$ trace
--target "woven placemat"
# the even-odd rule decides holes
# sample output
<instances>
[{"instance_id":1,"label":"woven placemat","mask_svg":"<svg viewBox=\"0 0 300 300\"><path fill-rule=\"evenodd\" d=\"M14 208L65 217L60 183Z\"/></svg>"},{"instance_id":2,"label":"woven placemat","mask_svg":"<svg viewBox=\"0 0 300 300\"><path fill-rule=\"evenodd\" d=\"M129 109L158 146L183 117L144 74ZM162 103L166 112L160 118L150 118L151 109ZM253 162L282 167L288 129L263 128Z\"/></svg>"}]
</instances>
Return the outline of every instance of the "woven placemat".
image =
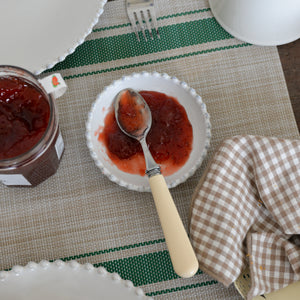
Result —
<instances>
[{"instance_id":1,"label":"woven placemat","mask_svg":"<svg viewBox=\"0 0 300 300\"><path fill-rule=\"evenodd\" d=\"M75 259L82 263L87 262L106 267L109 271L119 273L122 278L130 280L156 299L242 299L233 286L228 289L201 271L191 279L180 279L173 271L151 194L129 191L109 181L97 168L89 154L85 138L85 123L92 104L103 88L124 75L145 70L166 73L185 81L201 95L211 116L212 140L207 159L193 177L171 191L180 214L187 229L189 208L193 192L210 157L222 139L238 134L246 134L298 138L298 133L276 47L257 47L233 38L219 26L212 15L207 1L199 0L182 1L178 0L156 1L161 38L138 43L130 27L125 10L125 0L107 2L98 23L85 42L73 53L47 73L57 71L62 74L68 85L68 91L58 102L61 129L65 144L65 151L58 172L36 188L10 188L0 185L0 269L8 269L17 264L23 265L30 261L62 259L67 260Z\"/></svg>"}]
</instances>

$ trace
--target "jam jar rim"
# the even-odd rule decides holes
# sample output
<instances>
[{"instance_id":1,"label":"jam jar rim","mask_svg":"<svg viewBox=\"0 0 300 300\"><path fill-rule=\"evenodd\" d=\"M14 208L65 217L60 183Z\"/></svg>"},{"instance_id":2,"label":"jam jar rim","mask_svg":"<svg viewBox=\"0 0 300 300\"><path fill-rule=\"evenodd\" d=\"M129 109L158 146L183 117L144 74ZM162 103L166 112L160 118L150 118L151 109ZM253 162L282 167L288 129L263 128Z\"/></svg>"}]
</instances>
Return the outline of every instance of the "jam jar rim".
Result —
<instances>
[{"instance_id":1,"label":"jam jar rim","mask_svg":"<svg viewBox=\"0 0 300 300\"><path fill-rule=\"evenodd\" d=\"M21 67L10 65L0 65L0 75L2 71L3 73L3 69L17 70L28 75L36 82L30 82L34 87L39 89L39 92L42 92L47 98L49 105L50 109L50 113L49 120L47 127L44 133L40 139L32 148L25 152L19 155L10 158L4 159L0 159L0 170L14 168L18 166L27 164L27 163L36 158L44 152L48 147L48 146L56 135L49 136L50 129L54 127L55 134L57 132L58 124L58 116L57 116L54 98L51 94L48 94L44 88L38 80L38 77L31 72ZM43 142L46 142L47 144L44 148L43 146ZM10 74L9 76L19 76L21 75L16 75ZM48 140L44 140L48 137Z\"/></svg>"}]
</instances>

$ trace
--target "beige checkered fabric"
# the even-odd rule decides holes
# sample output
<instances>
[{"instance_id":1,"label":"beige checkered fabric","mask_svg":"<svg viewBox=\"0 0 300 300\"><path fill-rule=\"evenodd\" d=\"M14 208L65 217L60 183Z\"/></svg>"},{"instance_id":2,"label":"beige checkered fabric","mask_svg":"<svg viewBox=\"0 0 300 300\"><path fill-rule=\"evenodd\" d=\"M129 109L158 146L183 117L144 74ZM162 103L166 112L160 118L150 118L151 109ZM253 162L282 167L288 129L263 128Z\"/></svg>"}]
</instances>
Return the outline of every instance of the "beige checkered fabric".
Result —
<instances>
[{"instance_id":1,"label":"beige checkered fabric","mask_svg":"<svg viewBox=\"0 0 300 300\"><path fill-rule=\"evenodd\" d=\"M199 184L194 195L192 209L190 229L191 238L200 263L200 268L227 286L235 281L247 264L249 264L251 277L251 288L247 299L282 288L295 281L300 280L300 234L300 141L247 135L242 135L226 139L217 150Z\"/></svg>"}]
</instances>

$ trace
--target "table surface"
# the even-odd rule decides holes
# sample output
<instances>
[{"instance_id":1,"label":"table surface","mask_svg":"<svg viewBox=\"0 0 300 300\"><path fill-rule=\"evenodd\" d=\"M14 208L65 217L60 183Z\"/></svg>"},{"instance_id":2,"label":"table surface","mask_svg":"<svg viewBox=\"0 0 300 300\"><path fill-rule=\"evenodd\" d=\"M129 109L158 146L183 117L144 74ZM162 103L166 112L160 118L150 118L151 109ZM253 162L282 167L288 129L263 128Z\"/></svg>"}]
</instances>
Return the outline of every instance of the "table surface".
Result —
<instances>
[{"instance_id":1,"label":"table surface","mask_svg":"<svg viewBox=\"0 0 300 300\"><path fill-rule=\"evenodd\" d=\"M193 193L213 153L223 139L234 135L247 134L299 139L300 117L300 106L296 106L299 93L297 70L299 41L278 47L290 94L288 95L276 47L258 47L232 38L213 19L207 0L192 0L185 2L178 0L156 1L162 33L161 41L138 42L129 25L123 0L108 2L100 21L86 41L73 53L47 73L60 72L68 84L68 91L57 103L60 114L60 125L66 148L60 167L56 174L34 189L12 189L1 187L0 194L0 208L0 270L8 269L17 264L24 265L29 261L52 260L61 259L65 261L76 260L80 263L90 263L97 267L101 266L142 288L147 295L160 299L223 299L240 300L241 297L232 284L228 289L200 269L196 276L186 279L178 278L173 269L152 197L150 193L138 193L119 187L102 174L88 153L85 136L86 120L91 107L100 91L123 76L142 71L165 73L176 76L200 93L211 116L211 143L206 160L193 176L172 191L180 215L187 229ZM291 98L298 123L297 129L290 103ZM204 28L211 34L196 34Z\"/></svg>"},{"instance_id":2,"label":"table surface","mask_svg":"<svg viewBox=\"0 0 300 300\"><path fill-rule=\"evenodd\" d=\"M292 43L287 44L278 46L278 50L280 57L288 89L293 109L299 131L300 131L300 100L299 102L300 96L300 38L298 40Z\"/></svg>"}]
</instances>

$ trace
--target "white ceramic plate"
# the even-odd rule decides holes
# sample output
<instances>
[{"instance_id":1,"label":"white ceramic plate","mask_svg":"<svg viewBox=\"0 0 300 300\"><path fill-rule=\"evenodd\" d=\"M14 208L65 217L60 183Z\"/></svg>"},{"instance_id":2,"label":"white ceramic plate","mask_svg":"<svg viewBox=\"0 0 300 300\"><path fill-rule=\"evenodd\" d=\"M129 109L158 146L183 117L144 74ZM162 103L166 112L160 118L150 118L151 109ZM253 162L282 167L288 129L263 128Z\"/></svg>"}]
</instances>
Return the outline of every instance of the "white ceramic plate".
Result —
<instances>
[{"instance_id":1,"label":"white ceramic plate","mask_svg":"<svg viewBox=\"0 0 300 300\"><path fill-rule=\"evenodd\" d=\"M24 267L18 266L14 266L11 271L4 271L0 272L0 299L37 300L87 300L85 299L94 300L132 300L153 299L145 296L144 292L139 288L134 287L131 281L121 279L119 275L115 273L108 273L103 267L95 268L90 264L82 265L74 261L66 263L59 260L52 263L43 260L39 264L31 262Z\"/></svg>"},{"instance_id":2,"label":"white ceramic plate","mask_svg":"<svg viewBox=\"0 0 300 300\"><path fill-rule=\"evenodd\" d=\"M0 22L0 65L15 65L26 69L36 74L50 68L55 64L65 59L66 56L74 51L78 45L82 44L84 40L98 21L99 16L102 14L104 5L108 0L90 0L86 1L78 0L28 0L24 1L14 0L5 1L0 1L0 9L1 13Z\"/></svg>"},{"instance_id":3,"label":"white ceramic plate","mask_svg":"<svg viewBox=\"0 0 300 300\"><path fill-rule=\"evenodd\" d=\"M106 153L105 146L97 140L96 133L100 126L104 126L104 121L106 114L111 107L115 96L120 90L127 88L132 88L136 90L148 90L161 92L176 98L185 109L189 120L193 128L193 146L192 151L188 160L178 171L169 176L165 177L168 187L172 188L183 182L195 173L196 169L200 166L207 153L209 147L211 135L211 127L206 107L201 98L194 89L190 88L187 83L179 81L177 78L164 74L142 72L123 77L119 80L115 81L98 95L96 100L93 104L88 116L88 120L86 126L86 132L87 144L91 154L96 164L109 179L129 189L139 191L150 191L150 189L147 176L132 175L119 170L111 161Z\"/></svg>"}]
</instances>

